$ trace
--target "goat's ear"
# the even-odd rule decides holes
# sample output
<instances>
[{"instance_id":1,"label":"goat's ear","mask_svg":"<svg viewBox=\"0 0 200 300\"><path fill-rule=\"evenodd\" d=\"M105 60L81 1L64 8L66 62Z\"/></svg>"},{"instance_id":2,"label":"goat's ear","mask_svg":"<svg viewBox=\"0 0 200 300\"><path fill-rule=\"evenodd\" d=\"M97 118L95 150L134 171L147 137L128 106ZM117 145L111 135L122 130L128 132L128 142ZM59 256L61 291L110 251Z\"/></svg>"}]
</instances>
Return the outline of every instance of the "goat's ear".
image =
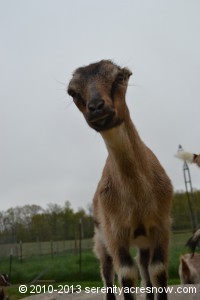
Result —
<instances>
[{"instance_id":1,"label":"goat's ear","mask_svg":"<svg viewBox=\"0 0 200 300\"><path fill-rule=\"evenodd\" d=\"M129 78L132 74L132 72L127 68L123 68L123 70L124 74L128 81Z\"/></svg>"},{"instance_id":2,"label":"goat's ear","mask_svg":"<svg viewBox=\"0 0 200 300\"><path fill-rule=\"evenodd\" d=\"M186 261L182 258L181 262L182 262L181 268L182 272L182 275L190 280L191 278L191 272L189 266Z\"/></svg>"}]
</instances>

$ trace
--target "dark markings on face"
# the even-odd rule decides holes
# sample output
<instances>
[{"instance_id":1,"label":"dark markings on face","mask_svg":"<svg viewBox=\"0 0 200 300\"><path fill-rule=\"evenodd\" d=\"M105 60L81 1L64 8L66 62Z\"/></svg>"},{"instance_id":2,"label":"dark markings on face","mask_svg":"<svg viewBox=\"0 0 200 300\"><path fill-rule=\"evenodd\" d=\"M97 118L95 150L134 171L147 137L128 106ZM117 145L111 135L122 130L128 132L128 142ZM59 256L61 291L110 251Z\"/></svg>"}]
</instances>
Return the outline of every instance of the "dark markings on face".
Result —
<instances>
[{"instance_id":1,"label":"dark markings on face","mask_svg":"<svg viewBox=\"0 0 200 300\"><path fill-rule=\"evenodd\" d=\"M76 105L83 114L89 126L99 132L107 130L120 125L124 120L125 95L127 86L128 79L132 73L126 68L121 68L115 64L108 60L101 60L103 61L79 68L75 71L68 87L68 94L73 97L73 100ZM120 110L120 105L122 106Z\"/></svg>"}]
</instances>

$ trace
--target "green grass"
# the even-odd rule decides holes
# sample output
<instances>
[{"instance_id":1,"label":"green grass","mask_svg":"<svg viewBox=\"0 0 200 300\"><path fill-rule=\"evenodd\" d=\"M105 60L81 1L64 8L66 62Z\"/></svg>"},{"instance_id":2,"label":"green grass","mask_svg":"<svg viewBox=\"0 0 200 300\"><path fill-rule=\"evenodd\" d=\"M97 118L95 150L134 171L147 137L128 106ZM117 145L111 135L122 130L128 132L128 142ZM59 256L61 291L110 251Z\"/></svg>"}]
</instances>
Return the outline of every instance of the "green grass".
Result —
<instances>
[{"instance_id":1,"label":"green grass","mask_svg":"<svg viewBox=\"0 0 200 300\"><path fill-rule=\"evenodd\" d=\"M65 281L67 280L71 281L76 280L82 280L82 278L89 278L98 279L98 261L94 256L91 250L87 250L82 252L82 271L80 274L80 263L79 254L75 255L74 253L68 253L57 255L52 259L50 256L34 257L26 259L21 262L18 258L14 258L12 262L11 275L11 280L13 284L20 283L28 283L32 282L35 278L44 272L44 275L41 277L50 280L55 280L59 282ZM9 259L0 259L1 270L5 273L9 273Z\"/></svg>"},{"instance_id":2,"label":"green grass","mask_svg":"<svg viewBox=\"0 0 200 300\"><path fill-rule=\"evenodd\" d=\"M177 279L179 283L178 267L179 265L180 256L188 252L188 250L185 246L186 243L192 233L190 232L186 233L173 234L171 238L170 248L169 257L169 280L173 280L176 284Z\"/></svg>"},{"instance_id":3,"label":"green grass","mask_svg":"<svg viewBox=\"0 0 200 300\"><path fill-rule=\"evenodd\" d=\"M13 259L11 277L11 282L14 284L22 284L24 283L29 284L40 274L44 272L42 277L39 279L51 280L55 280L55 286L58 286L58 283L69 285L81 285L82 288L89 287L102 286L102 285L99 273L99 265L98 261L94 256L92 250L88 250L82 252L82 267L80 273L80 265L79 254L77 254L70 252L63 254L56 255L52 258L49 256L34 257L26 259L22 262L17 258ZM171 240L169 260L169 284L179 284L178 268L180 255L185 253L188 251L184 246L187 240L191 235L191 233L182 233L178 234L173 234ZM23 295L18 292L18 286L7 288L7 290L11 300L16 300L29 295L28 293ZM0 259L1 271L9 273L9 259Z\"/></svg>"}]
</instances>

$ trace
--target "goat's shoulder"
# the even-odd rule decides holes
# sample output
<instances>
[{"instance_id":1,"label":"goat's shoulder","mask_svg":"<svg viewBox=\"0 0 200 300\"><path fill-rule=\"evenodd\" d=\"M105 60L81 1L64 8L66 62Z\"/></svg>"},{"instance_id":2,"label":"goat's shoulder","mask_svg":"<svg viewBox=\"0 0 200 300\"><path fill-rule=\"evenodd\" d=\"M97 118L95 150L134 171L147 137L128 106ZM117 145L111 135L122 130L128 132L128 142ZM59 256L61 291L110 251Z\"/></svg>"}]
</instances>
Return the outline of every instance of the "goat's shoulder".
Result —
<instances>
[{"instance_id":1,"label":"goat's shoulder","mask_svg":"<svg viewBox=\"0 0 200 300\"><path fill-rule=\"evenodd\" d=\"M147 159L149 163L149 167L151 171L151 174L153 182L152 182L154 187L156 187L157 191L163 195L165 194L169 195L173 193L173 190L170 178L168 176L165 170L153 152L147 147L146 148L146 153Z\"/></svg>"}]
</instances>

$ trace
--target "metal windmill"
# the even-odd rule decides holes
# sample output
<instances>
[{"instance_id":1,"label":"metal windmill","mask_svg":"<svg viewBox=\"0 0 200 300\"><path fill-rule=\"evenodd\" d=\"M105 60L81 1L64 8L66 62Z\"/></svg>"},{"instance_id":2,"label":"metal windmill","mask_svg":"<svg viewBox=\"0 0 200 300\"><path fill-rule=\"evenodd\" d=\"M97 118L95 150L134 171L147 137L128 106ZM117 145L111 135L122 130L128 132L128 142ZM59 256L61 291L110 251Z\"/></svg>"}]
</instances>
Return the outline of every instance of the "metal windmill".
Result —
<instances>
[{"instance_id":1,"label":"metal windmill","mask_svg":"<svg viewBox=\"0 0 200 300\"><path fill-rule=\"evenodd\" d=\"M194 204L195 204L195 196L193 191L192 182L191 178L190 171L188 164L186 160L184 160L183 167L183 172L185 184L186 192L188 200L189 208L190 210L191 220L193 231L195 231L197 227L198 223L197 216ZM179 147L178 152L184 151L181 145L179 145ZM179 156L178 154L177 156Z\"/></svg>"}]
</instances>

